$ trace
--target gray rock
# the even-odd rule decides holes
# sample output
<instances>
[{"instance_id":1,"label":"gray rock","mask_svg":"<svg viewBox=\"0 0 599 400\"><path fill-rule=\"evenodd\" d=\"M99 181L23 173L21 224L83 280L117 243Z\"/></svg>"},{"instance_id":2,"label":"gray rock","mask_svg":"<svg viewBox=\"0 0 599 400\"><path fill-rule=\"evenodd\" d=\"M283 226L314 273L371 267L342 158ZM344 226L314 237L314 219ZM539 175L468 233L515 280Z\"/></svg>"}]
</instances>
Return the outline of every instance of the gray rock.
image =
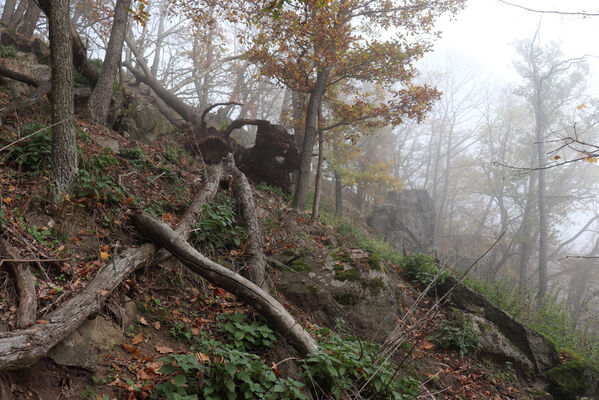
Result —
<instances>
[{"instance_id":1,"label":"gray rock","mask_svg":"<svg viewBox=\"0 0 599 400\"><path fill-rule=\"evenodd\" d=\"M541 372L549 369L558 364L557 351L555 345L538 332L519 322L507 313L496 306L483 296L464 285L452 277L447 277L444 281L438 288L439 292L446 293L454 287L451 297L451 303L458 308L464 310L477 314L487 320L492 322L509 342L523 354L533 363L535 372Z\"/></svg>"},{"instance_id":2,"label":"gray rock","mask_svg":"<svg viewBox=\"0 0 599 400\"><path fill-rule=\"evenodd\" d=\"M76 331L63 341L50 350L47 356L59 365L82 368L94 372L98 370L98 361L97 356L98 350L106 350L115 345L123 342L123 335L121 329L108 319L102 316L98 316L92 320L87 321L79 327Z\"/></svg>"},{"instance_id":3,"label":"gray rock","mask_svg":"<svg viewBox=\"0 0 599 400\"><path fill-rule=\"evenodd\" d=\"M385 273L378 271L370 270L362 263L357 266L344 264L345 271L354 274L348 279L339 279L340 275L336 273L333 266L342 264L329 259L326 263L314 264L306 270L296 272L284 270L278 274L275 284L278 290L291 302L314 317L316 321L334 329L338 319L346 320L348 329L361 338L368 340L381 341L395 328L400 311L393 284Z\"/></svg>"},{"instance_id":4,"label":"gray rock","mask_svg":"<svg viewBox=\"0 0 599 400\"><path fill-rule=\"evenodd\" d=\"M124 119L121 123L130 135L131 139L145 143L150 143L157 139L159 136L170 133L174 130L173 126L164 118L156 106L149 103L139 101L135 101L131 107L123 112Z\"/></svg>"},{"instance_id":5,"label":"gray rock","mask_svg":"<svg viewBox=\"0 0 599 400\"><path fill-rule=\"evenodd\" d=\"M51 67L47 65L43 64L31 64L30 67L32 75L38 80L39 80L43 82L47 82L51 80L52 73L51 72Z\"/></svg>"},{"instance_id":6,"label":"gray rock","mask_svg":"<svg viewBox=\"0 0 599 400\"><path fill-rule=\"evenodd\" d=\"M517 369L521 376L531 376L534 370L534 366L530 360L513 346L497 328L494 324L481 317L466 312L464 315L465 320L471 324L473 331L481 338L479 343L481 347L479 351L480 355L484 357L500 363L509 362Z\"/></svg>"},{"instance_id":7,"label":"gray rock","mask_svg":"<svg viewBox=\"0 0 599 400\"><path fill-rule=\"evenodd\" d=\"M119 142L115 139L105 136L98 135L96 134L90 133L89 135L91 140L96 144L104 148L109 148L112 152L117 153L119 152L120 148Z\"/></svg>"},{"instance_id":8,"label":"gray rock","mask_svg":"<svg viewBox=\"0 0 599 400\"><path fill-rule=\"evenodd\" d=\"M398 249L404 249L409 253L423 252L428 253L434 250L435 213L432 201L426 190L406 190L399 192L390 192L385 202L379 207L375 209L367 221L369 226L378 234L382 236L394 247Z\"/></svg>"}]
</instances>

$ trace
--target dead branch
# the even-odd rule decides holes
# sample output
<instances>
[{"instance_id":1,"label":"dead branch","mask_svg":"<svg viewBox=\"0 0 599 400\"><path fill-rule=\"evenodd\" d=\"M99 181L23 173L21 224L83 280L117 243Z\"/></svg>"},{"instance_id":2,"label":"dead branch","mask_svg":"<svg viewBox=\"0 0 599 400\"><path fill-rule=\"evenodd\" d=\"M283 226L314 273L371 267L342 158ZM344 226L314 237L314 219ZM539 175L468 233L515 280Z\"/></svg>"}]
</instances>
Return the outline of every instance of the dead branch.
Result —
<instances>
[{"instance_id":1,"label":"dead branch","mask_svg":"<svg viewBox=\"0 0 599 400\"><path fill-rule=\"evenodd\" d=\"M19 306L17 314L17 328L21 329L31 325L35 322L37 310L37 301L35 285L35 280L29 268L29 265L21 262L9 261L8 264L15 278L16 284L19 294ZM18 258L19 255L16 249L5 239L0 239L0 254L14 260Z\"/></svg>"},{"instance_id":2,"label":"dead branch","mask_svg":"<svg viewBox=\"0 0 599 400\"><path fill-rule=\"evenodd\" d=\"M233 184L233 190L237 201L241 210L241 218L247 233L249 249L252 255L246 266L247 277L254 283L265 290L267 289L265 275L266 264L263 249L263 241L258 219L256 215L254 202L251 187L245 175L237 168L232 168Z\"/></svg>"},{"instance_id":3,"label":"dead branch","mask_svg":"<svg viewBox=\"0 0 599 400\"><path fill-rule=\"evenodd\" d=\"M192 270L211 282L235 295L247 304L251 305L266 318L269 324L289 341L303 355L312 354L317 351L317 345L313 338L295 320L279 302L255 284L230 270L202 255L166 224L146 214L136 214L133 218L139 231L150 238L156 243L165 248Z\"/></svg>"},{"instance_id":4,"label":"dead branch","mask_svg":"<svg viewBox=\"0 0 599 400\"><path fill-rule=\"evenodd\" d=\"M34 87L39 87L42 83L42 82L30 76L13 70L0 63L0 75L11 79L25 83Z\"/></svg>"},{"instance_id":5,"label":"dead branch","mask_svg":"<svg viewBox=\"0 0 599 400\"><path fill-rule=\"evenodd\" d=\"M155 256L156 248L153 244L148 243L136 248L130 248L126 250L119 256L105 264L85 289L66 302L57 309L45 316L34 325L26 329L0 333L0 372L26 368L32 365L40 358L46 355L49 350L64 339L81 325L90 315L99 312L103 303L116 287L134 270L147 266ZM213 167L207 179L203 190L194 201L185 216L181 225L177 230L179 237L184 238L190 224L186 219L190 215L195 215L200 212L202 205L212 197L217 191L221 180L225 175L225 170L221 164Z\"/></svg>"}]
</instances>

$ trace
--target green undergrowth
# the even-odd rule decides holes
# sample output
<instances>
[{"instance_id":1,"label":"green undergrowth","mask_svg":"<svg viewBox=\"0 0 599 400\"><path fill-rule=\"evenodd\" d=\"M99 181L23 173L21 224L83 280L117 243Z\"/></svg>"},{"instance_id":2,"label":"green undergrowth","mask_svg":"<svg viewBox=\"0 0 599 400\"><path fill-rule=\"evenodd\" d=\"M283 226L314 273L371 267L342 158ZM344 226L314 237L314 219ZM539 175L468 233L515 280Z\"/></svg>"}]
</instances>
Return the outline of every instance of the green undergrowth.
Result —
<instances>
[{"instance_id":1,"label":"green undergrowth","mask_svg":"<svg viewBox=\"0 0 599 400\"><path fill-rule=\"evenodd\" d=\"M319 343L319 352L298 361L303 371L295 379L279 377L276 367L268 367L258 354L275 345L275 334L268 326L256 321L251 322L242 314L224 314L219 317L217 323L220 341L210 337L204 332L196 336L182 324L173 325L171 332L174 336L189 343L191 352L187 354L171 355L162 358L163 365L160 370L167 379L154 387L153 399L231 399L302 400L307 399L305 390L309 391L314 399L339 399L350 393L360 392L361 398L406 400L415 398L419 393L419 383L416 379L396 374L396 365L391 361L383 361L378 358L380 349L378 344L362 341L350 336L341 336L327 329L319 329L315 335Z\"/></svg>"},{"instance_id":2,"label":"green undergrowth","mask_svg":"<svg viewBox=\"0 0 599 400\"><path fill-rule=\"evenodd\" d=\"M210 248L219 250L230 249L240 246L241 242L246 239L246 232L244 227L238 224L237 220L238 214L233 198L229 196L225 193L219 192L213 200L203 206L200 220L193 225L191 240L195 245L207 250Z\"/></svg>"},{"instance_id":3,"label":"green undergrowth","mask_svg":"<svg viewBox=\"0 0 599 400\"><path fill-rule=\"evenodd\" d=\"M441 348L448 349L452 348L458 350L462 356L468 353L480 350L480 337L474 329L471 323L466 319L462 313L457 310L453 310L448 320L441 320L439 323L439 329L430 339Z\"/></svg>"},{"instance_id":4,"label":"green undergrowth","mask_svg":"<svg viewBox=\"0 0 599 400\"><path fill-rule=\"evenodd\" d=\"M319 399L342 398L347 393L360 393L359 398L408 400L415 398L419 393L418 389L419 383L415 378L396 375L396 365L392 362L379 359L380 345L359 340L350 336L343 337L327 329L320 329L317 333L319 340L319 349L317 353L308 357L302 361L305 371L305 379L314 396Z\"/></svg>"}]
</instances>

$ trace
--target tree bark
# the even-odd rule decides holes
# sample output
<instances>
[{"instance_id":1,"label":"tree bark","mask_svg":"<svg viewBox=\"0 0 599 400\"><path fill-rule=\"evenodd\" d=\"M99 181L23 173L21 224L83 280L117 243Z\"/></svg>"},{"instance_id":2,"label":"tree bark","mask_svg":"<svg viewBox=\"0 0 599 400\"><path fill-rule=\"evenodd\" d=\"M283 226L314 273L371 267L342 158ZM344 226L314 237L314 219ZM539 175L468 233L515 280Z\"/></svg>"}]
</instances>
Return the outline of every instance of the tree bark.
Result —
<instances>
[{"instance_id":1,"label":"tree bark","mask_svg":"<svg viewBox=\"0 0 599 400\"><path fill-rule=\"evenodd\" d=\"M51 94L52 110L52 119L54 126L52 130L52 178L53 182L52 199L55 204L60 203L65 195L69 190L71 184L77 173L77 158L76 135L74 127L74 109L73 70L69 0L57 0L52 2L49 19L51 52L52 76L52 90Z\"/></svg>"},{"instance_id":2,"label":"tree bark","mask_svg":"<svg viewBox=\"0 0 599 400\"><path fill-rule=\"evenodd\" d=\"M22 329L32 325L36 321L37 305L37 301L35 285L35 280L29 269L29 264L17 262L9 262L8 264L14 276L19 293L19 308L17 314L17 328ZM4 239L0 239L0 254L9 259L18 259L19 255L15 248Z\"/></svg>"},{"instance_id":3,"label":"tree bark","mask_svg":"<svg viewBox=\"0 0 599 400\"><path fill-rule=\"evenodd\" d=\"M304 211L306 203L306 198L308 187L314 143L318 128L317 123L318 116L321 108L322 98L326 90L326 86L331 67L327 66L318 71L315 85L311 92L307 110L303 144L302 147L300 168L299 169L297 186L294 194L293 203L294 208Z\"/></svg>"},{"instance_id":4,"label":"tree bark","mask_svg":"<svg viewBox=\"0 0 599 400\"><path fill-rule=\"evenodd\" d=\"M256 215L254 201L250 185L245 175L237 168L232 168L233 182L233 188L236 199L240 207L242 220L248 236L248 246L252 255L247 263L246 268L248 279L264 290L267 290L266 277L265 271L266 265L263 249L263 241L258 219Z\"/></svg>"},{"instance_id":5,"label":"tree bark","mask_svg":"<svg viewBox=\"0 0 599 400\"><path fill-rule=\"evenodd\" d=\"M27 9L24 15L22 25L18 27L18 32L24 37L29 40L31 39L33 35L41 14L42 10L38 6L33 0L29 0L28 3Z\"/></svg>"},{"instance_id":6,"label":"tree bark","mask_svg":"<svg viewBox=\"0 0 599 400\"><path fill-rule=\"evenodd\" d=\"M335 214L337 218L342 218L343 214L343 186L341 181L341 177L336 173L335 174Z\"/></svg>"},{"instance_id":7,"label":"tree bark","mask_svg":"<svg viewBox=\"0 0 599 400\"><path fill-rule=\"evenodd\" d=\"M99 271L94 280L89 283L84 290L63 304L56 310L43 317L43 322L39 322L30 328L8 332L0 332L0 372L25 368L31 366L40 358L46 355L48 351L74 331L91 315L99 312L103 303L114 289L134 270L144 267L152 260L161 260L161 254L156 255L156 247L152 244L148 243L137 248L127 249L113 260L106 263ZM184 215L176 231L178 237L186 239L189 234L193 220L201 211L203 204L208 201L217 193L220 182L225 175L225 169L221 164L212 168L202 191L196 198L188 210Z\"/></svg>"},{"instance_id":8,"label":"tree bark","mask_svg":"<svg viewBox=\"0 0 599 400\"><path fill-rule=\"evenodd\" d=\"M318 348L314 340L285 309L282 305L266 292L250 281L202 255L168 226L160 221L145 214L134 215L134 219L139 231L159 245L164 247L189 268L211 282L235 295L247 304L251 305L266 318L269 324L282 335L303 355L314 354Z\"/></svg>"},{"instance_id":9,"label":"tree bark","mask_svg":"<svg viewBox=\"0 0 599 400\"><path fill-rule=\"evenodd\" d=\"M319 131L318 136L319 140L318 141L319 145L318 160L316 173L315 180L315 188L313 204L312 213L310 221L312 225L318 219L320 202L321 190L322 171L324 156L324 144L323 135L322 131Z\"/></svg>"},{"instance_id":10,"label":"tree bark","mask_svg":"<svg viewBox=\"0 0 599 400\"><path fill-rule=\"evenodd\" d=\"M167 13L167 0L161 0L159 7L159 18L158 31L157 35L153 61L150 69L152 76L157 77L159 68L162 48L163 43L164 39L164 33L165 21Z\"/></svg>"},{"instance_id":11,"label":"tree bark","mask_svg":"<svg viewBox=\"0 0 599 400\"><path fill-rule=\"evenodd\" d=\"M89 107L92 119L98 124L103 125L107 124L110 105L114 84L120 65L123 44L127 27L128 13L131 4L131 0L117 0L115 7L113 24L109 41L104 61L99 78L93 91L89 101Z\"/></svg>"},{"instance_id":12,"label":"tree bark","mask_svg":"<svg viewBox=\"0 0 599 400\"><path fill-rule=\"evenodd\" d=\"M17 0L6 0L5 3L3 10L2 15L0 18L0 23L7 25L9 24L12 18L15 11L16 3Z\"/></svg>"}]
</instances>

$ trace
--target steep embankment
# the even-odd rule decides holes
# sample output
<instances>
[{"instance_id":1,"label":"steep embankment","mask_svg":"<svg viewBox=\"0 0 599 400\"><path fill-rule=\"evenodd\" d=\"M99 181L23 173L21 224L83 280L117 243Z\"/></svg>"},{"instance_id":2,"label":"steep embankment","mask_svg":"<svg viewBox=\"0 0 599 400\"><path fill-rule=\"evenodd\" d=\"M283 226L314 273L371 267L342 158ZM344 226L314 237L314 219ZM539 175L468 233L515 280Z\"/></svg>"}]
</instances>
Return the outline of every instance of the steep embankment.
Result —
<instances>
[{"instance_id":1,"label":"steep embankment","mask_svg":"<svg viewBox=\"0 0 599 400\"><path fill-rule=\"evenodd\" d=\"M223 398L301 399L349 396L380 399L395 398L498 399L551 398L540 390L544 371L557 400L583 395L592 380L591 369L575 356L559 355L546 339L511 318L479 295L439 272L429 256L405 256L372 237L356 222L337 221L327 215L311 226L302 214L288 208L286 196L277 188L259 184L253 192L266 258L270 291L317 340L321 351L303 359L246 304L224 290L208 283L171 258L160 258L131 273L107 298L101 309L32 367L0 375L0 399L68 399ZM97 277L99 269L107 270L129 249L144 243L128 217L134 212L147 212L174 226L180 222L191 202L208 182L206 167L185 152L169 124L148 104L137 98L129 107L115 110L121 131L115 133L77 118L80 170L71 197L56 209L48 203L51 135L45 103L5 116L1 137L0 188L3 261L0 271L0 331L9 334L32 323L22 323L21 289L12 275L30 270L35 292L34 327L50 324L45 317L79 294ZM202 207L189 238L194 247L230 270L243 272L253 255L233 191L225 181L218 195ZM13 102L33 91L32 87L5 81L0 92L2 104ZM25 62L28 55L14 52L15 62Z\"/></svg>"}]
</instances>

